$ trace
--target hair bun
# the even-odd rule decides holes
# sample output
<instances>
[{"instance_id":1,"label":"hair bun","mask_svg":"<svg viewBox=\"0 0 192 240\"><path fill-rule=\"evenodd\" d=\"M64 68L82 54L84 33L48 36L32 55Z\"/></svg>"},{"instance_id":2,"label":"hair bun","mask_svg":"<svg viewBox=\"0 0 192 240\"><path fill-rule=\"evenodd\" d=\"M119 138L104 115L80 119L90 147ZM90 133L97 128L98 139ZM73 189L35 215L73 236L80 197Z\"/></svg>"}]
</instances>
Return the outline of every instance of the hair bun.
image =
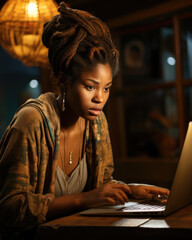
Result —
<instances>
[{"instance_id":1,"label":"hair bun","mask_svg":"<svg viewBox=\"0 0 192 240\"><path fill-rule=\"evenodd\" d=\"M105 62L109 61L114 73L115 72L117 60L117 51L114 50L115 48L113 44L108 26L102 21L91 14L85 11L69 8L65 2L60 2L58 9L59 14L52 18L51 20L44 24L42 39L43 43L49 50L48 57L53 70L55 76L58 78L60 71L67 73L71 71L71 66L77 63L83 68L84 65L89 64L93 64L97 61ZM84 63L79 63L82 61Z\"/></svg>"},{"instance_id":2,"label":"hair bun","mask_svg":"<svg viewBox=\"0 0 192 240\"><path fill-rule=\"evenodd\" d=\"M49 48L50 40L52 36L55 32L56 31L56 27L55 27L57 23L58 15L55 16L51 19L53 20L44 23L42 38L42 41L45 46L45 47Z\"/></svg>"},{"instance_id":3,"label":"hair bun","mask_svg":"<svg viewBox=\"0 0 192 240\"><path fill-rule=\"evenodd\" d=\"M66 6L65 2L61 2L59 5L58 10L58 12L62 13L61 14L65 11L67 10L67 6Z\"/></svg>"}]
</instances>

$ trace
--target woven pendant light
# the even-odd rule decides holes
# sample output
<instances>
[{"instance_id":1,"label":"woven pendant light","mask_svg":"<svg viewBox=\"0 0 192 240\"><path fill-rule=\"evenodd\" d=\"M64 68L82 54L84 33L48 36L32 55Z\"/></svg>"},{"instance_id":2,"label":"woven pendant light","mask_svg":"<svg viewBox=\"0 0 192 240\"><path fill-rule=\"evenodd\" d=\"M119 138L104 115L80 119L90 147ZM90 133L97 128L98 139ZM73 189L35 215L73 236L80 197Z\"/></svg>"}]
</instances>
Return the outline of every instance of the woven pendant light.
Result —
<instances>
[{"instance_id":1,"label":"woven pendant light","mask_svg":"<svg viewBox=\"0 0 192 240\"><path fill-rule=\"evenodd\" d=\"M5 50L12 56L22 61L25 65L32 66L43 66L47 64L48 60L47 53L48 55L48 50L44 46L41 39L42 38L43 24L47 21L52 19L52 17L58 14L58 5L52 0L8 0L5 4L1 10L0 15L0 43Z\"/></svg>"}]
</instances>

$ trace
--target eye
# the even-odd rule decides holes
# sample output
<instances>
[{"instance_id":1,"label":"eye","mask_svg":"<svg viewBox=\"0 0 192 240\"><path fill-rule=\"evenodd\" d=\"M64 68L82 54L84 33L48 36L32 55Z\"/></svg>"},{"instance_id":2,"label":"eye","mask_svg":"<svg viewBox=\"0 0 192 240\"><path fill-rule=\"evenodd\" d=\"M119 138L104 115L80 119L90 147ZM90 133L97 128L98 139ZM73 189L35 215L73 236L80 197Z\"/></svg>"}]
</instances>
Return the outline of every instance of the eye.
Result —
<instances>
[{"instance_id":1,"label":"eye","mask_svg":"<svg viewBox=\"0 0 192 240\"><path fill-rule=\"evenodd\" d=\"M104 92L109 92L109 91L111 87L112 86L104 88Z\"/></svg>"},{"instance_id":2,"label":"eye","mask_svg":"<svg viewBox=\"0 0 192 240\"><path fill-rule=\"evenodd\" d=\"M89 91L91 91L95 89L96 88L92 85L86 85L86 89Z\"/></svg>"}]
</instances>

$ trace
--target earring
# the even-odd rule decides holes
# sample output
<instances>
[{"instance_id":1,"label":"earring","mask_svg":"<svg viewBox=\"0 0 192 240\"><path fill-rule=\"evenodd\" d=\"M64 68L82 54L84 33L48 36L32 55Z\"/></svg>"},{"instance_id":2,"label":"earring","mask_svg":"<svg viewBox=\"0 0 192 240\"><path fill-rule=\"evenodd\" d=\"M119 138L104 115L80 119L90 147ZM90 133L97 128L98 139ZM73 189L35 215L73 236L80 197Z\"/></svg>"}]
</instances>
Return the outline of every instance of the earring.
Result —
<instances>
[{"instance_id":1,"label":"earring","mask_svg":"<svg viewBox=\"0 0 192 240\"><path fill-rule=\"evenodd\" d=\"M65 109L65 92L63 92L62 106L62 110L64 113Z\"/></svg>"}]
</instances>

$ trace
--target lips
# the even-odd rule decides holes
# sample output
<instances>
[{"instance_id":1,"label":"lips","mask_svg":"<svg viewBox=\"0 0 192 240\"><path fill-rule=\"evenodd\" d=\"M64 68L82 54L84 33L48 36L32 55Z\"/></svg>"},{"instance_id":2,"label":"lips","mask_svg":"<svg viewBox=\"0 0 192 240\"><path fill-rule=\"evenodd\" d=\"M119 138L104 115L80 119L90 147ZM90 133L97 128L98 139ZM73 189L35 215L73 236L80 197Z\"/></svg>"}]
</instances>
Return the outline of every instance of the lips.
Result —
<instances>
[{"instance_id":1,"label":"lips","mask_svg":"<svg viewBox=\"0 0 192 240\"><path fill-rule=\"evenodd\" d=\"M92 108L87 111L92 115L95 116L101 115L100 114L102 110L103 109L97 108Z\"/></svg>"}]
</instances>

